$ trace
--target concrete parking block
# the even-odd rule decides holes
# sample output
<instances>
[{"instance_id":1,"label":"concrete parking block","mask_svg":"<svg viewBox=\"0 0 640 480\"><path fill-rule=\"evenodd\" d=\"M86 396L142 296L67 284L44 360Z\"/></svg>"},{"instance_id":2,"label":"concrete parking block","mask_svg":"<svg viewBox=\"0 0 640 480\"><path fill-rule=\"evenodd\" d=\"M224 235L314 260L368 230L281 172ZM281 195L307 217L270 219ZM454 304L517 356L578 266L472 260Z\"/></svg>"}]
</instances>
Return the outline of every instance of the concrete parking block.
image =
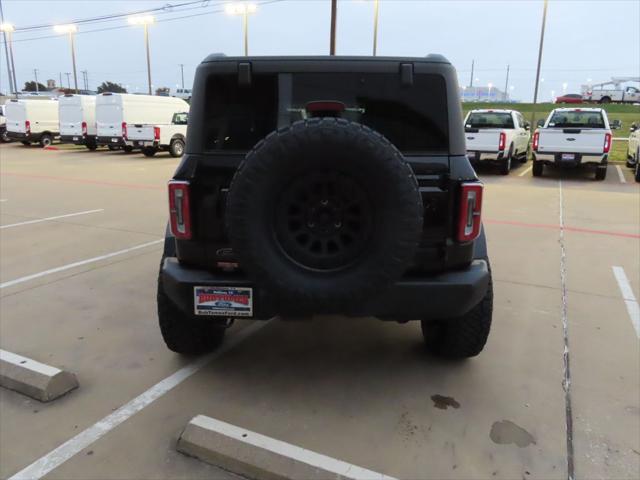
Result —
<instances>
[{"instance_id":1,"label":"concrete parking block","mask_svg":"<svg viewBox=\"0 0 640 480\"><path fill-rule=\"evenodd\" d=\"M332 479L395 480L391 477L360 467L278 440L199 414L191 420L178 440L177 449L183 453L237 474L257 479Z\"/></svg>"},{"instance_id":2,"label":"concrete parking block","mask_svg":"<svg viewBox=\"0 0 640 480\"><path fill-rule=\"evenodd\" d=\"M74 374L4 350L0 350L0 386L13 390L43 402L47 402L55 399L78 387L78 382Z\"/></svg>"}]
</instances>

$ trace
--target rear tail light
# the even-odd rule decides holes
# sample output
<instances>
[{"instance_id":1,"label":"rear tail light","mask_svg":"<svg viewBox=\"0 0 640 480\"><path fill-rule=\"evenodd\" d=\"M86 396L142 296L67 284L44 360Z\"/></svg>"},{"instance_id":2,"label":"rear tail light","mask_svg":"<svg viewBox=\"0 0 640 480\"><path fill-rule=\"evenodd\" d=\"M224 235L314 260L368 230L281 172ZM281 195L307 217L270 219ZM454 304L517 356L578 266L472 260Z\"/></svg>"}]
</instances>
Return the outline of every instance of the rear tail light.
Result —
<instances>
[{"instance_id":1,"label":"rear tail light","mask_svg":"<svg viewBox=\"0 0 640 480\"><path fill-rule=\"evenodd\" d=\"M81 125L82 131L82 135L85 136L87 135L87 123L83 121Z\"/></svg>"},{"instance_id":2,"label":"rear tail light","mask_svg":"<svg viewBox=\"0 0 640 480\"><path fill-rule=\"evenodd\" d=\"M612 137L611 133L606 133L603 147L603 153L608 153L610 150L611 145Z\"/></svg>"},{"instance_id":3,"label":"rear tail light","mask_svg":"<svg viewBox=\"0 0 640 480\"><path fill-rule=\"evenodd\" d=\"M127 124L126 122L122 122L122 135L123 139L127 140Z\"/></svg>"},{"instance_id":4,"label":"rear tail light","mask_svg":"<svg viewBox=\"0 0 640 480\"><path fill-rule=\"evenodd\" d=\"M537 130L534 134L533 138L532 147L533 151L538 151L539 141L539 133Z\"/></svg>"},{"instance_id":5,"label":"rear tail light","mask_svg":"<svg viewBox=\"0 0 640 480\"><path fill-rule=\"evenodd\" d=\"M189 182L185 181L171 181L168 183L169 201L170 219L171 233L178 239L191 239L190 201L190 193Z\"/></svg>"},{"instance_id":6,"label":"rear tail light","mask_svg":"<svg viewBox=\"0 0 640 480\"><path fill-rule=\"evenodd\" d=\"M160 127L154 127L154 139L155 141L159 141L160 139Z\"/></svg>"},{"instance_id":7,"label":"rear tail light","mask_svg":"<svg viewBox=\"0 0 640 480\"><path fill-rule=\"evenodd\" d=\"M26 120L28 121L25 121L25 133L29 134L31 130L30 121Z\"/></svg>"},{"instance_id":8,"label":"rear tail light","mask_svg":"<svg viewBox=\"0 0 640 480\"><path fill-rule=\"evenodd\" d=\"M481 227L481 212L482 204L483 184L478 182L472 183L463 183L461 186L461 193L459 207L458 229L457 240L460 242L469 242L474 240L478 237Z\"/></svg>"},{"instance_id":9,"label":"rear tail light","mask_svg":"<svg viewBox=\"0 0 640 480\"><path fill-rule=\"evenodd\" d=\"M500 132L498 149L501 151L505 149L506 139L506 133L504 132Z\"/></svg>"}]
</instances>

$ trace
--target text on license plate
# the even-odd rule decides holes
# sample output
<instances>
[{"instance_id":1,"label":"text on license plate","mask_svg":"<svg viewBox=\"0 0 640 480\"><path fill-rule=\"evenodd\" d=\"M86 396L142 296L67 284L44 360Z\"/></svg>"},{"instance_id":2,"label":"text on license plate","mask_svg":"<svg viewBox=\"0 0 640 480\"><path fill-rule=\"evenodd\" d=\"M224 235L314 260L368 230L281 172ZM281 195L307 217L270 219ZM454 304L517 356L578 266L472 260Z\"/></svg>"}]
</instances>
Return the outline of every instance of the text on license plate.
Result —
<instances>
[{"instance_id":1,"label":"text on license plate","mask_svg":"<svg viewBox=\"0 0 640 480\"><path fill-rule=\"evenodd\" d=\"M564 160L574 160L575 158L575 154L569 153L564 153L561 155L561 159Z\"/></svg>"},{"instance_id":2,"label":"text on license plate","mask_svg":"<svg viewBox=\"0 0 640 480\"><path fill-rule=\"evenodd\" d=\"M249 317L253 316L253 301L252 288L238 287L215 287L197 286L194 289L194 311L195 315L232 317Z\"/></svg>"}]
</instances>

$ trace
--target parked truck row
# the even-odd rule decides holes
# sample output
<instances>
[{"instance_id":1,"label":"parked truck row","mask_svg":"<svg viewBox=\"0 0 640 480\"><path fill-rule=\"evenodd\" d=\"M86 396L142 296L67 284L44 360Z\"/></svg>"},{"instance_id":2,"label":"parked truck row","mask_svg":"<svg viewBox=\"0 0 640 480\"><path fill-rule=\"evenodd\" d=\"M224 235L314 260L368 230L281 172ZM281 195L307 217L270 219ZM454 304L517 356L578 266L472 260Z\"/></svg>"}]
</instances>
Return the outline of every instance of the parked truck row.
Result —
<instances>
[{"instance_id":1,"label":"parked truck row","mask_svg":"<svg viewBox=\"0 0 640 480\"><path fill-rule=\"evenodd\" d=\"M181 98L143 95L104 93L98 96L69 94L56 99L46 100L24 99L11 99L3 106L6 125L6 140L17 140L26 145L36 143L45 148L58 138L60 142L86 146L90 150L94 150L99 146L106 146L112 150L120 149L128 153L138 149L147 156L152 156L158 151L167 151L174 157L182 156L186 142L186 133L189 104Z\"/></svg>"}]
</instances>

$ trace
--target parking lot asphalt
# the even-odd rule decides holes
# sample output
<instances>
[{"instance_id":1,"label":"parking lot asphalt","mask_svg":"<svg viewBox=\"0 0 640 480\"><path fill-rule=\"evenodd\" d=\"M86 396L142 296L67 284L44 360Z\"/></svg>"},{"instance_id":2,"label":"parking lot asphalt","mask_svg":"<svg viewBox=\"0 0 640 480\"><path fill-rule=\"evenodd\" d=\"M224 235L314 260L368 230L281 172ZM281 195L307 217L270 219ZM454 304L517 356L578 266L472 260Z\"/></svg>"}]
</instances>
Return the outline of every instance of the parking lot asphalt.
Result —
<instances>
[{"instance_id":1,"label":"parking lot asphalt","mask_svg":"<svg viewBox=\"0 0 640 480\"><path fill-rule=\"evenodd\" d=\"M13 391L0 389L0 477L8 478L41 459L38 477L67 479L236 478L231 474L176 452L175 445L182 430L193 415L202 414L396 478L472 479L553 478L637 478L640 471L640 340L616 273L622 270L636 299L640 298L640 189L622 165L623 182L612 164L605 182L595 182L592 173L547 171L542 178L532 178L528 162L502 177L489 167L478 169L486 187L483 213L495 283L493 329L482 355L462 362L443 361L424 353L418 322L400 323L322 316L306 322L271 320L254 331L255 322L236 322L226 340L236 344L193 369L199 359L179 356L165 348L156 324L155 287L167 214L165 184L179 161L161 153L153 158L119 152L72 150L47 151L10 144L0 148L0 348L76 373L80 388L45 405ZM172 374L189 371L180 382L137 411L129 403ZM79 433L103 429L93 441L74 443ZM127 414L115 422L113 412Z\"/></svg>"}]
</instances>

